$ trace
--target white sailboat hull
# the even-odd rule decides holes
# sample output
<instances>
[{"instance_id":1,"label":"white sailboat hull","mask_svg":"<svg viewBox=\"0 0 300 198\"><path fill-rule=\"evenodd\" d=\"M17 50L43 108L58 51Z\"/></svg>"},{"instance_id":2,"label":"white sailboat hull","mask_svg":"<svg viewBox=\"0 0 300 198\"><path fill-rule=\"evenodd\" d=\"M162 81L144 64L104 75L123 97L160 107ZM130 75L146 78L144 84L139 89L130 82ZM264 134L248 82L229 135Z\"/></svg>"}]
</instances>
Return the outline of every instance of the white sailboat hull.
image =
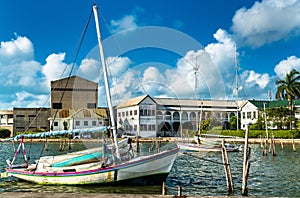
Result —
<instances>
[{"instance_id":1,"label":"white sailboat hull","mask_svg":"<svg viewBox=\"0 0 300 198\"><path fill-rule=\"evenodd\" d=\"M149 156L137 157L132 160L113 166L102 168L100 163L95 163L91 165L85 170L79 170L81 166L77 166L73 169L68 168L57 170L53 169L53 172L49 171L42 172L26 171L26 169L6 169L7 176L12 176L27 181L41 184L62 185L72 185L95 184L111 184L130 181L131 182L143 184L156 183L160 183L165 180L171 169L178 153L179 149L178 148L165 151Z\"/></svg>"}]
</instances>

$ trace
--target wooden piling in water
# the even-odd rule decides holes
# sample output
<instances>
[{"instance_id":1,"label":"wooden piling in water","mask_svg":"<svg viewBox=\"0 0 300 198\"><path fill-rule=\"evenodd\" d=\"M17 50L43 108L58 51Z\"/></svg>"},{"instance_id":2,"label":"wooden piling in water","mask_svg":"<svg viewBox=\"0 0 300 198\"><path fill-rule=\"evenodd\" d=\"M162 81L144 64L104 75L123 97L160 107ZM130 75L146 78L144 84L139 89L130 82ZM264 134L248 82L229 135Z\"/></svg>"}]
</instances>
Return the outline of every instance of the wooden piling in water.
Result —
<instances>
[{"instance_id":1,"label":"wooden piling in water","mask_svg":"<svg viewBox=\"0 0 300 198\"><path fill-rule=\"evenodd\" d=\"M68 149L71 150L72 149L71 144L71 138L69 138L68 143Z\"/></svg>"},{"instance_id":2,"label":"wooden piling in water","mask_svg":"<svg viewBox=\"0 0 300 198\"><path fill-rule=\"evenodd\" d=\"M267 154L267 140L265 140L263 144L262 152L263 156L266 156Z\"/></svg>"},{"instance_id":3,"label":"wooden piling in water","mask_svg":"<svg viewBox=\"0 0 300 198\"><path fill-rule=\"evenodd\" d=\"M228 193L233 193L234 191L234 187L231 173L230 166L228 158L227 151L225 145L225 141L223 138L222 143L222 156L224 167L226 178L227 185L228 191Z\"/></svg>"},{"instance_id":4,"label":"wooden piling in water","mask_svg":"<svg viewBox=\"0 0 300 198\"><path fill-rule=\"evenodd\" d=\"M178 186L178 196L177 194L178 197L182 197L182 190L181 186Z\"/></svg>"},{"instance_id":5,"label":"wooden piling in water","mask_svg":"<svg viewBox=\"0 0 300 198\"><path fill-rule=\"evenodd\" d=\"M283 150L284 146L283 147L283 142L282 137L280 141L282 150Z\"/></svg>"},{"instance_id":6,"label":"wooden piling in water","mask_svg":"<svg viewBox=\"0 0 300 198\"><path fill-rule=\"evenodd\" d=\"M158 154L160 152L160 148L161 144L160 146L161 142L160 141L156 141L156 146Z\"/></svg>"},{"instance_id":7,"label":"wooden piling in water","mask_svg":"<svg viewBox=\"0 0 300 198\"><path fill-rule=\"evenodd\" d=\"M271 145L272 145L271 148L272 152L272 156L276 156L275 144L274 135L272 132Z\"/></svg>"},{"instance_id":8,"label":"wooden piling in water","mask_svg":"<svg viewBox=\"0 0 300 198\"><path fill-rule=\"evenodd\" d=\"M248 147L248 138L249 130L249 126L247 125L245 134L245 138L244 153L243 169L243 173L242 190L242 194L243 196L247 196L248 192L247 184L248 174L249 176L250 160L249 162L250 154L250 149Z\"/></svg>"},{"instance_id":9,"label":"wooden piling in water","mask_svg":"<svg viewBox=\"0 0 300 198\"><path fill-rule=\"evenodd\" d=\"M296 151L293 135L292 137L292 148L293 152L297 152Z\"/></svg>"},{"instance_id":10,"label":"wooden piling in water","mask_svg":"<svg viewBox=\"0 0 300 198\"><path fill-rule=\"evenodd\" d=\"M162 184L162 195L166 195L166 185L164 181Z\"/></svg>"},{"instance_id":11,"label":"wooden piling in water","mask_svg":"<svg viewBox=\"0 0 300 198\"><path fill-rule=\"evenodd\" d=\"M46 138L44 149L44 151L48 151L48 138Z\"/></svg>"},{"instance_id":12,"label":"wooden piling in water","mask_svg":"<svg viewBox=\"0 0 300 198\"><path fill-rule=\"evenodd\" d=\"M139 136L137 136L136 139L136 152L139 152L140 151L139 144Z\"/></svg>"}]
</instances>

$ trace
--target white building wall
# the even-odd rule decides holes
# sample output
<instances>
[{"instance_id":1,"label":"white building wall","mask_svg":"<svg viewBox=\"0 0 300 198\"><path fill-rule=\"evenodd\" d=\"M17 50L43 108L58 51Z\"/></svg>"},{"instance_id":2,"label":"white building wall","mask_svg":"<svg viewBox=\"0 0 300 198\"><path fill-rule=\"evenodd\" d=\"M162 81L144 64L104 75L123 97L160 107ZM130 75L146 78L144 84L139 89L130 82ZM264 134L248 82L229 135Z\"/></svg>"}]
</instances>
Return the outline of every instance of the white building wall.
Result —
<instances>
[{"instance_id":1,"label":"white building wall","mask_svg":"<svg viewBox=\"0 0 300 198\"><path fill-rule=\"evenodd\" d=\"M241 129L245 130L247 126L247 125L256 123L257 120L259 115L259 111L257 107L250 102L248 102L242 107L241 112Z\"/></svg>"}]
</instances>

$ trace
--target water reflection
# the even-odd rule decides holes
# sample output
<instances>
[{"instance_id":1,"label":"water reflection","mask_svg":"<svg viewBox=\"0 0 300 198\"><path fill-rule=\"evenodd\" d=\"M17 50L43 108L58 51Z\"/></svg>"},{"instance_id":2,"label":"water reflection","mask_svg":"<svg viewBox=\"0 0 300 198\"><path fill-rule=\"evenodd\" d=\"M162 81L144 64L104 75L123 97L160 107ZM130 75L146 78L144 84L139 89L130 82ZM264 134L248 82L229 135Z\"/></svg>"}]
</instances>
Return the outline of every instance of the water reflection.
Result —
<instances>
[{"instance_id":1,"label":"water reflection","mask_svg":"<svg viewBox=\"0 0 300 198\"><path fill-rule=\"evenodd\" d=\"M277 155L274 158L269 152L267 156L263 156L259 145L250 145L251 149L251 162L249 178L248 180L249 196L264 196L291 197L300 196L300 180L298 174L300 171L300 149L297 145L297 152L292 152L292 145L285 145L283 151L280 145L276 146ZM227 190L225 174L223 165L217 164L222 162L221 153L194 153L195 157L188 155L180 154L176 160L173 168L166 182L168 194L177 195L178 185L182 186L182 191L183 195L194 196L227 196ZM17 179L10 178L0 179L0 192L61 192L84 193L110 193L133 194L161 194L161 186L142 186L138 187L124 186L100 186L96 185L88 186L47 186L18 181ZM241 195L242 174L243 152L228 153L234 185L235 191L233 195L237 196ZM9 143L0 143L0 171L3 172L6 166L5 160L13 155L13 146ZM31 150L29 154L31 155L31 161L38 159L41 154L40 150L44 147L43 143L32 143L30 149L27 143L27 150ZM41 155L50 155L58 153L59 143L50 143L47 150ZM94 147L100 143L72 144L72 151L79 150L86 147ZM69 152L67 147L62 153ZM145 145L141 145L142 149L147 147Z\"/></svg>"}]
</instances>

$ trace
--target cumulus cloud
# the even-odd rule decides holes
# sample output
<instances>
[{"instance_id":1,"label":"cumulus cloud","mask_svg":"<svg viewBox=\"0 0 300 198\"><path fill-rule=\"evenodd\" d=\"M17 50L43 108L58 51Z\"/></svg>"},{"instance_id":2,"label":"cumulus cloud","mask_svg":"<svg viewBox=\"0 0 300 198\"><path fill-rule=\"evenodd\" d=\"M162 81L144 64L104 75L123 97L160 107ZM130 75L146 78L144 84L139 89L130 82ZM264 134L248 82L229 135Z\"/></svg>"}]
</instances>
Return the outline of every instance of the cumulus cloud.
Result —
<instances>
[{"instance_id":1,"label":"cumulus cloud","mask_svg":"<svg viewBox=\"0 0 300 198\"><path fill-rule=\"evenodd\" d=\"M267 73L261 74L259 74L252 70L248 71L248 74L249 72L247 79L245 81L248 85L249 87L249 84L253 84L253 85L257 84L258 85L260 89L264 89L268 84L270 82L270 78L268 74Z\"/></svg>"},{"instance_id":2,"label":"cumulus cloud","mask_svg":"<svg viewBox=\"0 0 300 198\"><path fill-rule=\"evenodd\" d=\"M46 78L49 82L52 80L56 80L60 78L61 78L63 73L67 73L69 72L65 71L66 67L66 63L63 62L63 61L65 57L65 53L60 53L58 54L53 54L49 55L46 59L46 64L43 66L42 71Z\"/></svg>"},{"instance_id":3,"label":"cumulus cloud","mask_svg":"<svg viewBox=\"0 0 300 198\"><path fill-rule=\"evenodd\" d=\"M300 19L299 21L300 13L299 11L300 7L300 2L296 0L264 0L261 2L255 2L253 6L249 9L245 8L240 8L235 14L232 20L233 24L231 28L234 34L243 44L248 45L255 47L259 47L266 44L283 39L287 39L291 35L300 35Z\"/></svg>"},{"instance_id":4,"label":"cumulus cloud","mask_svg":"<svg viewBox=\"0 0 300 198\"><path fill-rule=\"evenodd\" d=\"M99 64L100 65L99 61L98 61L94 59L93 59L90 58L82 60L82 61L79 67L77 75L95 82L99 82L100 70Z\"/></svg>"},{"instance_id":5,"label":"cumulus cloud","mask_svg":"<svg viewBox=\"0 0 300 198\"><path fill-rule=\"evenodd\" d=\"M33 45L30 40L26 37L20 36L15 34L16 38L9 41L2 41L0 48L0 64L1 68L0 75L0 83L2 86L2 93L6 92L7 93L11 93L15 90L29 90L34 91L38 90L37 86L37 82L36 80L39 72L41 68L41 64L33 60L34 54L34 50Z\"/></svg>"},{"instance_id":6,"label":"cumulus cloud","mask_svg":"<svg viewBox=\"0 0 300 198\"><path fill-rule=\"evenodd\" d=\"M284 60L281 61L275 66L274 70L277 76L281 79L285 78L286 74L290 72L293 69L297 69L295 70L300 71L300 58L298 58L295 56L291 56Z\"/></svg>"},{"instance_id":7,"label":"cumulus cloud","mask_svg":"<svg viewBox=\"0 0 300 198\"><path fill-rule=\"evenodd\" d=\"M228 71L228 69L230 70L231 68L235 66L235 58L236 50L235 43L231 37L226 31L222 29L218 29L216 33L213 35L217 42L209 44L205 47L205 51L209 54L210 54L211 58L219 68L222 72Z\"/></svg>"},{"instance_id":8,"label":"cumulus cloud","mask_svg":"<svg viewBox=\"0 0 300 198\"><path fill-rule=\"evenodd\" d=\"M50 81L52 80L56 80L61 77L65 77L66 75L61 75L65 68L64 58L65 54L64 53L58 54L52 54L47 57L45 66L35 60L34 59L34 48L32 42L26 37L15 34L16 38L9 41L2 41L0 48L0 67L1 65L0 78L1 89L0 98L1 102L0 106L6 106L6 109L14 107L25 107L28 105L32 107L38 105L40 106L46 102L46 96L49 95ZM67 67L64 74L66 74L70 71ZM5 102L9 100L11 102Z\"/></svg>"},{"instance_id":9,"label":"cumulus cloud","mask_svg":"<svg viewBox=\"0 0 300 198\"><path fill-rule=\"evenodd\" d=\"M107 64L109 68L109 70L112 76L118 76L123 74L128 68L131 63L131 60L127 57L108 57L106 60Z\"/></svg>"},{"instance_id":10,"label":"cumulus cloud","mask_svg":"<svg viewBox=\"0 0 300 198\"><path fill-rule=\"evenodd\" d=\"M11 99L13 100L9 101L5 102L5 101L0 102L0 109L12 109L15 107L31 108L36 107L49 107L48 94L34 94L26 91L22 91L20 92L16 92Z\"/></svg>"},{"instance_id":11,"label":"cumulus cloud","mask_svg":"<svg viewBox=\"0 0 300 198\"><path fill-rule=\"evenodd\" d=\"M122 18L118 20L111 20L111 32L113 33L117 33L122 31L127 30L133 29L138 27L137 22L137 20L135 16L133 15L127 15Z\"/></svg>"},{"instance_id":12,"label":"cumulus cloud","mask_svg":"<svg viewBox=\"0 0 300 198\"><path fill-rule=\"evenodd\" d=\"M31 60L33 59L34 51L33 45L31 41L26 37L20 36L16 34L15 33L16 38L11 40L12 41L2 41L0 45L0 64L13 64L22 61Z\"/></svg>"}]
</instances>

